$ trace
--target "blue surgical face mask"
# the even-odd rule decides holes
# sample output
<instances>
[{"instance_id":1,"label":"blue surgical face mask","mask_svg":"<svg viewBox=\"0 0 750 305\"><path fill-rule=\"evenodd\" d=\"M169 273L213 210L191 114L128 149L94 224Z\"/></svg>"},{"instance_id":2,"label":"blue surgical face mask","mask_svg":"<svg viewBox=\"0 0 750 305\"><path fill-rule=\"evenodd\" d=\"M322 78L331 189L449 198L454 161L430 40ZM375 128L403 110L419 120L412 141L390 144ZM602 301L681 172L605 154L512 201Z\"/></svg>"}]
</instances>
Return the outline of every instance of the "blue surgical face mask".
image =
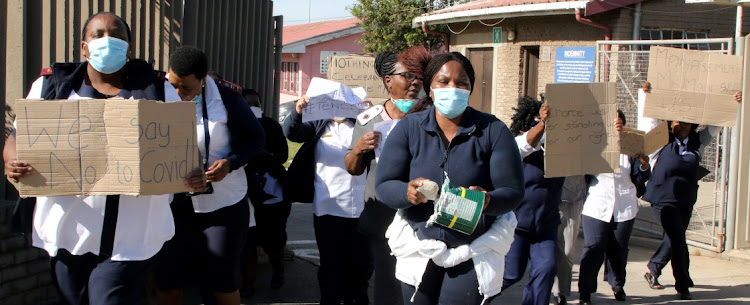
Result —
<instances>
[{"instance_id":1,"label":"blue surgical face mask","mask_svg":"<svg viewBox=\"0 0 750 305\"><path fill-rule=\"evenodd\" d=\"M202 94L199 94L191 100L198 104L199 104L203 101L203 97Z\"/></svg>"},{"instance_id":2,"label":"blue surgical face mask","mask_svg":"<svg viewBox=\"0 0 750 305\"><path fill-rule=\"evenodd\" d=\"M544 144L545 142L546 133L547 132L543 133L543 135L540 140L540 144Z\"/></svg>"},{"instance_id":3,"label":"blue surgical face mask","mask_svg":"<svg viewBox=\"0 0 750 305\"><path fill-rule=\"evenodd\" d=\"M433 95L433 102L438 111L448 118L452 119L462 114L468 106L470 91L468 90L456 88L438 88L432 89Z\"/></svg>"},{"instance_id":4,"label":"blue surgical face mask","mask_svg":"<svg viewBox=\"0 0 750 305\"><path fill-rule=\"evenodd\" d=\"M407 113L413 106L416 102L416 100L412 99L396 99L398 100L393 100L394 105L403 113Z\"/></svg>"},{"instance_id":5,"label":"blue surgical face mask","mask_svg":"<svg viewBox=\"0 0 750 305\"><path fill-rule=\"evenodd\" d=\"M95 39L87 43L89 52L88 62L91 64L94 69L104 74L111 74L120 70L125 64L127 60L128 42L120 39L109 36L106 36L101 38Z\"/></svg>"}]
</instances>

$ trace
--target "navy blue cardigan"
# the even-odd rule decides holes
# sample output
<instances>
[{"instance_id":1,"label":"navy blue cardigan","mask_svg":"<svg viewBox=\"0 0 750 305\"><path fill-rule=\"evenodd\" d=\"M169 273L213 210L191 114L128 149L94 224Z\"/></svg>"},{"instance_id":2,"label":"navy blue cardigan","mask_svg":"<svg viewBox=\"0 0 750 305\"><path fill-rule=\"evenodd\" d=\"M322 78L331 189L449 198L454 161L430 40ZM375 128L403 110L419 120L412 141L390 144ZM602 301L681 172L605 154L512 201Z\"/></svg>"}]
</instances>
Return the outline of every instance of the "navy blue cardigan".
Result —
<instances>
[{"instance_id":1,"label":"navy blue cardigan","mask_svg":"<svg viewBox=\"0 0 750 305\"><path fill-rule=\"evenodd\" d=\"M376 194L383 203L395 209L406 209L406 218L420 239L435 239L444 241L449 248L469 243L485 232L498 216L514 210L524 197L524 179L520 156L514 139L506 125L495 117L469 107L464 112L456 135L447 147L443 144L435 115L435 108L431 107L424 111L407 116L401 120L389 135L378 163L378 169L376 175ZM480 186L489 192L490 200L475 231L470 235L436 225L425 228L426 221L433 212L433 201L413 206L406 196L409 181L421 177L427 178L441 185L443 181L443 171L447 172L453 186Z\"/></svg>"},{"instance_id":2,"label":"navy blue cardigan","mask_svg":"<svg viewBox=\"0 0 750 305\"><path fill-rule=\"evenodd\" d=\"M295 186L284 188L284 198L290 202L301 202L308 203L312 202L314 193L315 161L314 153L318 141L331 119L310 121L303 123L301 114L293 110L286 118L283 125L283 132L287 139L293 142L300 143L304 143L298 151L288 169L286 185ZM355 122L354 118L348 121Z\"/></svg>"}]
</instances>

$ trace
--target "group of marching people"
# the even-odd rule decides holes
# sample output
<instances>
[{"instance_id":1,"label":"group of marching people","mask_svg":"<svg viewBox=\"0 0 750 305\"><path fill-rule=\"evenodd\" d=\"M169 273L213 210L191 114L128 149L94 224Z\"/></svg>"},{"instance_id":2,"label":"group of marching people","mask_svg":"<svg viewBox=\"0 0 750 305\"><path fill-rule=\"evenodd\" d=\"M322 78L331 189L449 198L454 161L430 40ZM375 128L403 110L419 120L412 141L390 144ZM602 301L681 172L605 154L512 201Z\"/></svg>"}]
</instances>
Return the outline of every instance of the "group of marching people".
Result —
<instances>
[{"instance_id":1,"label":"group of marching people","mask_svg":"<svg viewBox=\"0 0 750 305\"><path fill-rule=\"evenodd\" d=\"M676 289L681 299L691 299L685 233L696 198L702 151L718 129L711 126L698 131L695 124L670 121L669 143L652 156L621 156L617 173L559 178L544 177L545 128L551 106L529 97L520 98L510 127L492 115L468 106L476 77L471 62L459 52L433 53L418 45L398 54L383 52L376 55L375 68L390 96L384 103L371 106L355 118L338 117L304 122L301 114L311 100L303 95L282 125L262 114L258 93L210 75L207 56L199 49L184 46L170 53L169 72L164 76L142 60L128 58L132 35L126 21L112 13L99 13L88 19L83 27L81 50L87 61L79 63L56 63L33 84L27 99L100 99L113 97L196 103L196 136L203 167L188 174L184 183L193 192L150 196L109 195L36 197L20 199L15 215L18 224L27 224L34 245L49 252L54 282L65 304L135 304L143 299L150 267L153 273L154 299L158 304L180 304L189 273L199 273L207 304L240 304L240 292L253 293L256 245L267 251L273 270L271 287L278 290L284 283L285 226L292 202L312 203L314 229L320 256L318 276L322 304L369 304L368 285L374 275L374 304L486 304L522 278L528 266L530 276L521 304L566 303L570 293L573 245L583 225L584 245L578 285L581 304L591 304L601 266L617 300L625 300L624 283L629 241L640 198L650 202L665 231L663 243L650 261L645 278L653 289L663 288L658 281L662 269L671 259ZM423 187L433 182L441 186L447 177L452 185L484 193L484 201L476 229L469 234L431 223L435 201L424 194ZM34 164L17 159L15 133L7 139L3 154L9 179L18 181L32 174ZM283 165L288 159L287 140L302 143L287 172ZM621 111L611 123L619 131L627 123Z\"/></svg>"}]
</instances>

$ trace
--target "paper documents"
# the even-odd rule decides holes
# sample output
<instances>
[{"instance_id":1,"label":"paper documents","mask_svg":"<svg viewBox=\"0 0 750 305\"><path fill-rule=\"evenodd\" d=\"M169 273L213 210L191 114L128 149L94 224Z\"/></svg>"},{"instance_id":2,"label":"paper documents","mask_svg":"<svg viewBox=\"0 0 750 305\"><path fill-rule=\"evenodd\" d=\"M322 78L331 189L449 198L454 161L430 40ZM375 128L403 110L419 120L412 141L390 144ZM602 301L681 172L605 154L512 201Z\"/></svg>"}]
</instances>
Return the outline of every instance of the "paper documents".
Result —
<instances>
[{"instance_id":1,"label":"paper documents","mask_svg":"<svg viewBox=\"0 0 750 305\"><path fill-rule=\"evenodd\" d=\"M377 146L375 150L376 161L378 161L381 154L387 137L397 124L399 120L395 119L393 120L383 121L374 124L374 131L381 133L380 139Z\"/></svg>"},{"instance_id":2,"label":"paper documents","mask_svg":"<svg viewBox=\"0 0 750 305\"><path fill-rule=\"evenodd\" d=\"M451 187L447 173L444 173L445 177L439 198L434 204L434 212L428 220L427 225L438 224L455 230L468 235L474 231L478 223L483 208L485 195L482 191L469 190L467 187Z\"/></svg>"},{"instance_id":3,"label":"paper documents","mask_svg":"<svg viewBox=\"0 0 750 305\"><path fill-rule=\"evenodd\" d=\"M361 112L369 106L361 101L368 99L365 90L360 88L354 89L348 87L340 83L316 77L312 79L306 94L310 100L306 108L303 109L302 116L302 121L305 122L337 117L354 118Z\"/></svg>"}]
</instances>

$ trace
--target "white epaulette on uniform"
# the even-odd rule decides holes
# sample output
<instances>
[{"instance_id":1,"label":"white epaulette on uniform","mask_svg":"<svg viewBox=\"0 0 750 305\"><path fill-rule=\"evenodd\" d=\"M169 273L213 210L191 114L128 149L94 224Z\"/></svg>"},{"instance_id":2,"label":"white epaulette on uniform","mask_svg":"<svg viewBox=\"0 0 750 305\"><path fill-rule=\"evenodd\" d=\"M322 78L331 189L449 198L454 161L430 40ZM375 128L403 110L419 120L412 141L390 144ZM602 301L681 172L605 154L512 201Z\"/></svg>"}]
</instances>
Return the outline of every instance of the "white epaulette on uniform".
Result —
<instances>
[{"instance_id":1,"label":"white epaulette on uniform","mask_svg":"<svg viewBox=\"0 0 750 305\"><path fill-rule=\"evenodd\" d=\"M360 113L357 117L357 121L360 125L364 125L366 124L376 116L380 114L384 109L385 108L381 105L375 105Z\"/></svg>"}]
</instances>

